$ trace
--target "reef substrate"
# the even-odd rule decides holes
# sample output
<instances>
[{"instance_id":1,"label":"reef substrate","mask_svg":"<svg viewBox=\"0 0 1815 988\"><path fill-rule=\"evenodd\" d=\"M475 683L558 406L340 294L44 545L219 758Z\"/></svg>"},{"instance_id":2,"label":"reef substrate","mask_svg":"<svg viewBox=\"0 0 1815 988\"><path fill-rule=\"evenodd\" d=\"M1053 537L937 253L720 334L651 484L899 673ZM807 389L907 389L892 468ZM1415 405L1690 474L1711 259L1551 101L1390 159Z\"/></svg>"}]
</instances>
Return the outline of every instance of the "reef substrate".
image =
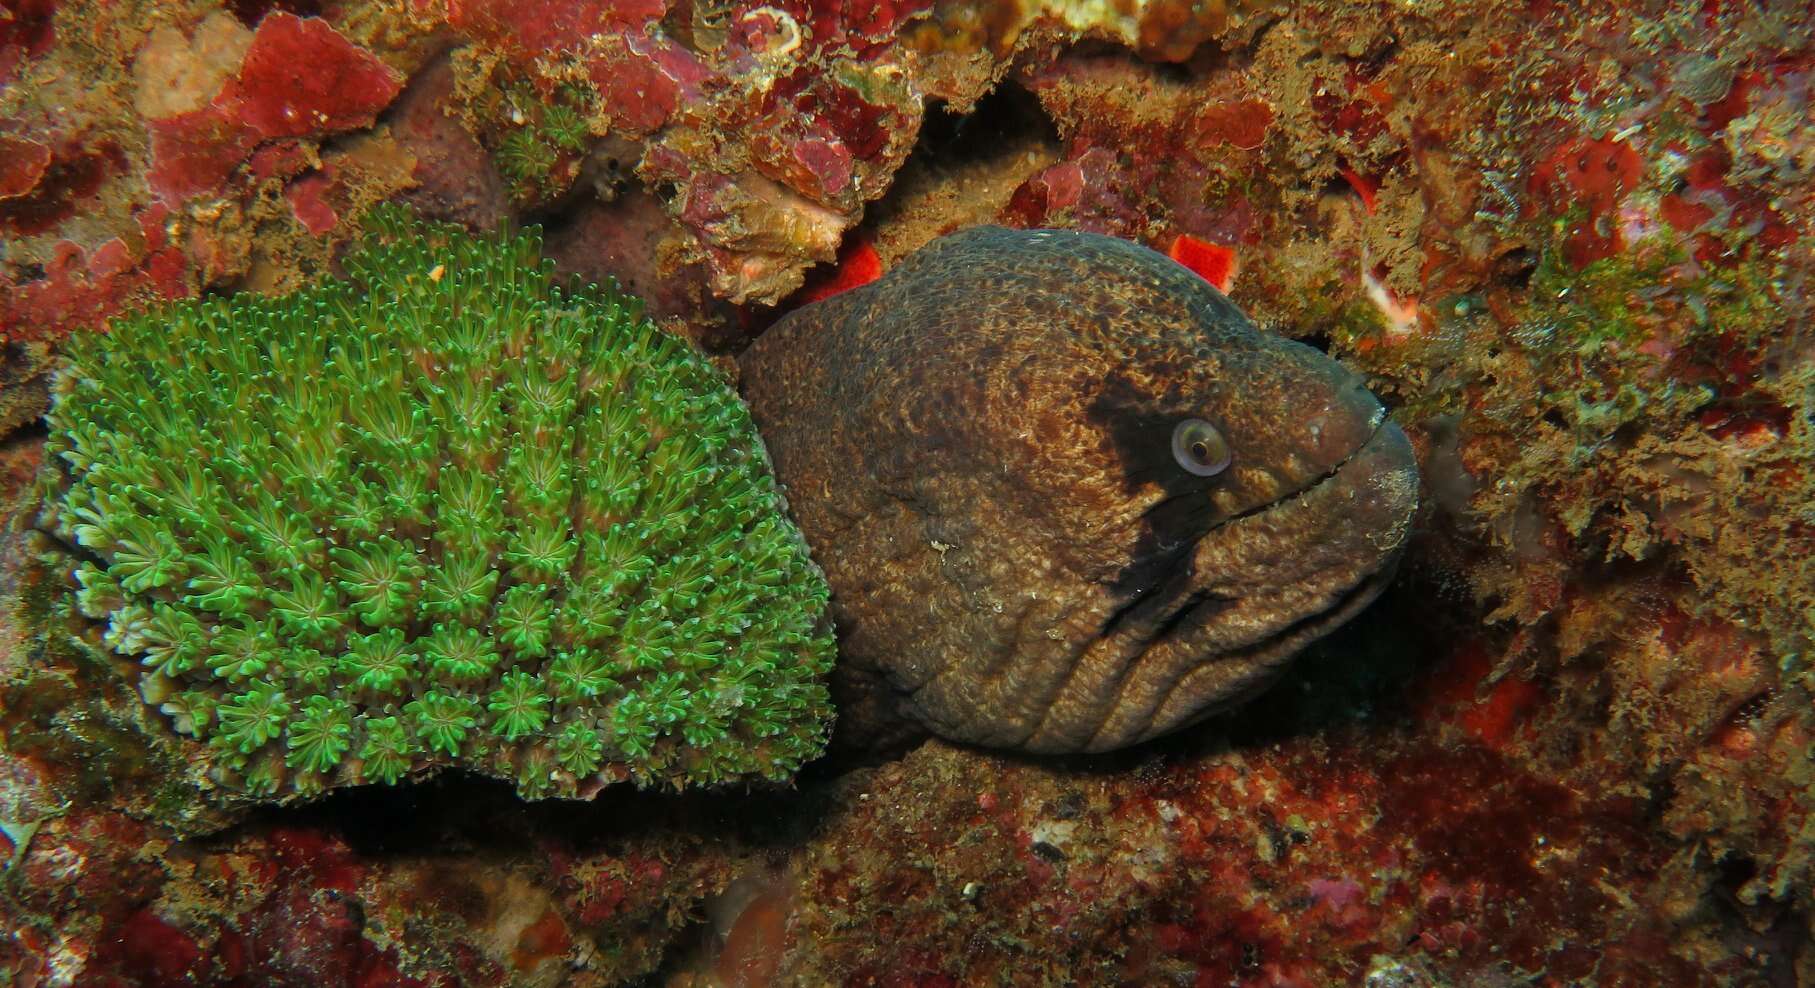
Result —
<instances>
[{"instance_id":1,"label":"reef substrate","mask_svg":"<svg viewBox=\"0 0 1815 988\"><path fill-rule=\"evenodd\" d=\"M1815 39L1801 5L1777 1L1599 5L1462 0L1433 3L671 3L660 0L292 0L227 4L19 0L0 19L0 458L13 517L28 515L50 370L62 340L147 301L231 290L292 292L332 270L364 207L391 198L476 228L540 220L565 271L618 282L712 354L734 351L792 303L868 277L940 233L983 222L1080 228L1139 240L1192 266L1270 329L1310 341L1368 376L1416 445L1430 494L1400 587L1247 715L1108 760L1035 764L932 744L886 766L808 776L798 795L609 799L566 816L435 784L397 802L343 793L315 809L189 839L152 823L176 794L130 694L60 644L44 618L56 591L15 533L5 555L12 616L0 630L0 853L7 860L0 966L16 984L613 984L658 971L678 984L1062 984L1084 971L1101 983L1462 985L1466 984L1815 984L1815 729L1808 588L1815 585L1815 351L1808 339L1815 163L1809 96Z\"/></svg>"}]
</instances>

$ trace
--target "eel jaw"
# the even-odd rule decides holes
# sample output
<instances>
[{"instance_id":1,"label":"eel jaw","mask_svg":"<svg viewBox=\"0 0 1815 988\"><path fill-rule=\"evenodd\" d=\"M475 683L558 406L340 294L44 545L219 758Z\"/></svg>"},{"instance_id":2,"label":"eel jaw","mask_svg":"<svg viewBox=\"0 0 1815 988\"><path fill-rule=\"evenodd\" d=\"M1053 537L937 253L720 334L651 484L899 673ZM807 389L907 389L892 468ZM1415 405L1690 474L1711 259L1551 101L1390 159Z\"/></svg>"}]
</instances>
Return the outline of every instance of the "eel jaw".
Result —
<instances>
[{"instance_id":1,"label":"eel jaw","mask_svg":"<svg viewBox=\"0 0 1815 988\"><path fill-rule=\"evenodd\" d=\"M1324 476L1298 492L1225 521L1204 534L1170 573L1132 604L1124 593L1104 607L1105 628L1053 697L1046 715L1018 747L1033 752L1107 751L1138 743L1187 725L1242 701L1269 685L1298 650L1349 620L1378 596L1392 577L1417 505L1418 476L1415 458L1402 430L1382 416L1365 442Z\"/></svg>"}]
</instances>

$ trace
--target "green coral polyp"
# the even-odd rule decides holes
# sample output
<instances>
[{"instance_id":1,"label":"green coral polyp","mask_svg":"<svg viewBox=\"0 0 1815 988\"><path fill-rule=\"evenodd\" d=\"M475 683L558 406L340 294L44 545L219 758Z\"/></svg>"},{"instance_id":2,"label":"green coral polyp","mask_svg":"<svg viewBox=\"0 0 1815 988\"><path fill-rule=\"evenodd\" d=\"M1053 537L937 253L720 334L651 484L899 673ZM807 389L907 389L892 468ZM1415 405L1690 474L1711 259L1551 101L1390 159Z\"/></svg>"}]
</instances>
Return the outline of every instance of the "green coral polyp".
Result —
<instances>
[{"instance_id":1,"label":"green coral polyp","mask_svg":"<svg viewBox=\"0 0 1815 988\"><path fill-rule=\"evenodd\" d=\"M822 749L831 713L823 678L832 659L825 584L787 515L746 408L704 358L639 315L635 303L608 290L558 288L533 235L481 239L384 208L345 265L351 276L281 300L247 296L179 304L73 339L50 417L56 486L45 520L88 557L76 570L78 609L108 624L102 640L142 666L142 690L181 730L203 739L221 785L257 796L390 782L457 764L514 781L527 798L577 794L615 778L671 786L787 777Z\"/></svg>"}]
</instances>

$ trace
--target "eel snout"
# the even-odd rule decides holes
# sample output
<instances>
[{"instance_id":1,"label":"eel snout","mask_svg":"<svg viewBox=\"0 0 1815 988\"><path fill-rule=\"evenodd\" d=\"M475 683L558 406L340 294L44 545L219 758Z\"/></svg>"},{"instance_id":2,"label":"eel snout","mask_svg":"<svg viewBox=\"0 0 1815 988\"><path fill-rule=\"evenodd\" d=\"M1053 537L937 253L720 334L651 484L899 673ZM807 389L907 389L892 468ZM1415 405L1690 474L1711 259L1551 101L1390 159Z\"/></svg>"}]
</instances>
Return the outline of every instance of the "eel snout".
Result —
<instances>
[{"instance_id":1,"label":"eel snout","mask_svg":"<svg viewBox=\"0 0 1815 988\"><path fill-rule=\"evenodd\" d=\"M1046 690L1035 722L1013 746L1033 752L1107 751L1148 740L1235 705L1267 686L1296 651L1352 618L1385 588L1400 556L1417 502L1418 472L1411 448L1398 424L1381 419L1366 440L1325 475L1296 492L1222 522L1180 552L1148 585L1102 596L1094 604L1102 629L1061 681Z\"/></svg>"}]
</instances>

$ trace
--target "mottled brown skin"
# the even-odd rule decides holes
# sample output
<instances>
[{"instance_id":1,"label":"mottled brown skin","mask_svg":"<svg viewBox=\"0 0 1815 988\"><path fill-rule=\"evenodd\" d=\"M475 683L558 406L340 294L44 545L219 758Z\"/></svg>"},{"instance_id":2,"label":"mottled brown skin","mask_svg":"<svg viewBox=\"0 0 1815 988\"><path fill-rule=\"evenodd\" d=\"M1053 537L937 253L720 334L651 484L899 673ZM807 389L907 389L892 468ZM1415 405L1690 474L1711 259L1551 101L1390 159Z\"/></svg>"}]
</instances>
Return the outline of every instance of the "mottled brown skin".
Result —
<instances>
[{"instance_id":1,"label":"mottled brown skin","mask_svg":"<svg viewBox=\"0 0 1815 988\"><path fill-rule=\"evenodd\" d=\"M1312 348L1261 332L1218 291L1170 259L1122 240L1068 231L1013 231L987 226L944 237L906 259L879 281L795 311L759 339L742 359L746 393L795 513L831 583L847 696L866 682L885 691L875 700L948 739L1033 752L1105 751L1150 739L1238 702L1270 683L1293 653L1364 608L1391 575L1417 502L1418 470L1405 438L1357 376ZM1174 424L1194 416L1217 426L1234 456L1220 476L1194 477L1172 455Z\"/></svg>"}]
</instances>

